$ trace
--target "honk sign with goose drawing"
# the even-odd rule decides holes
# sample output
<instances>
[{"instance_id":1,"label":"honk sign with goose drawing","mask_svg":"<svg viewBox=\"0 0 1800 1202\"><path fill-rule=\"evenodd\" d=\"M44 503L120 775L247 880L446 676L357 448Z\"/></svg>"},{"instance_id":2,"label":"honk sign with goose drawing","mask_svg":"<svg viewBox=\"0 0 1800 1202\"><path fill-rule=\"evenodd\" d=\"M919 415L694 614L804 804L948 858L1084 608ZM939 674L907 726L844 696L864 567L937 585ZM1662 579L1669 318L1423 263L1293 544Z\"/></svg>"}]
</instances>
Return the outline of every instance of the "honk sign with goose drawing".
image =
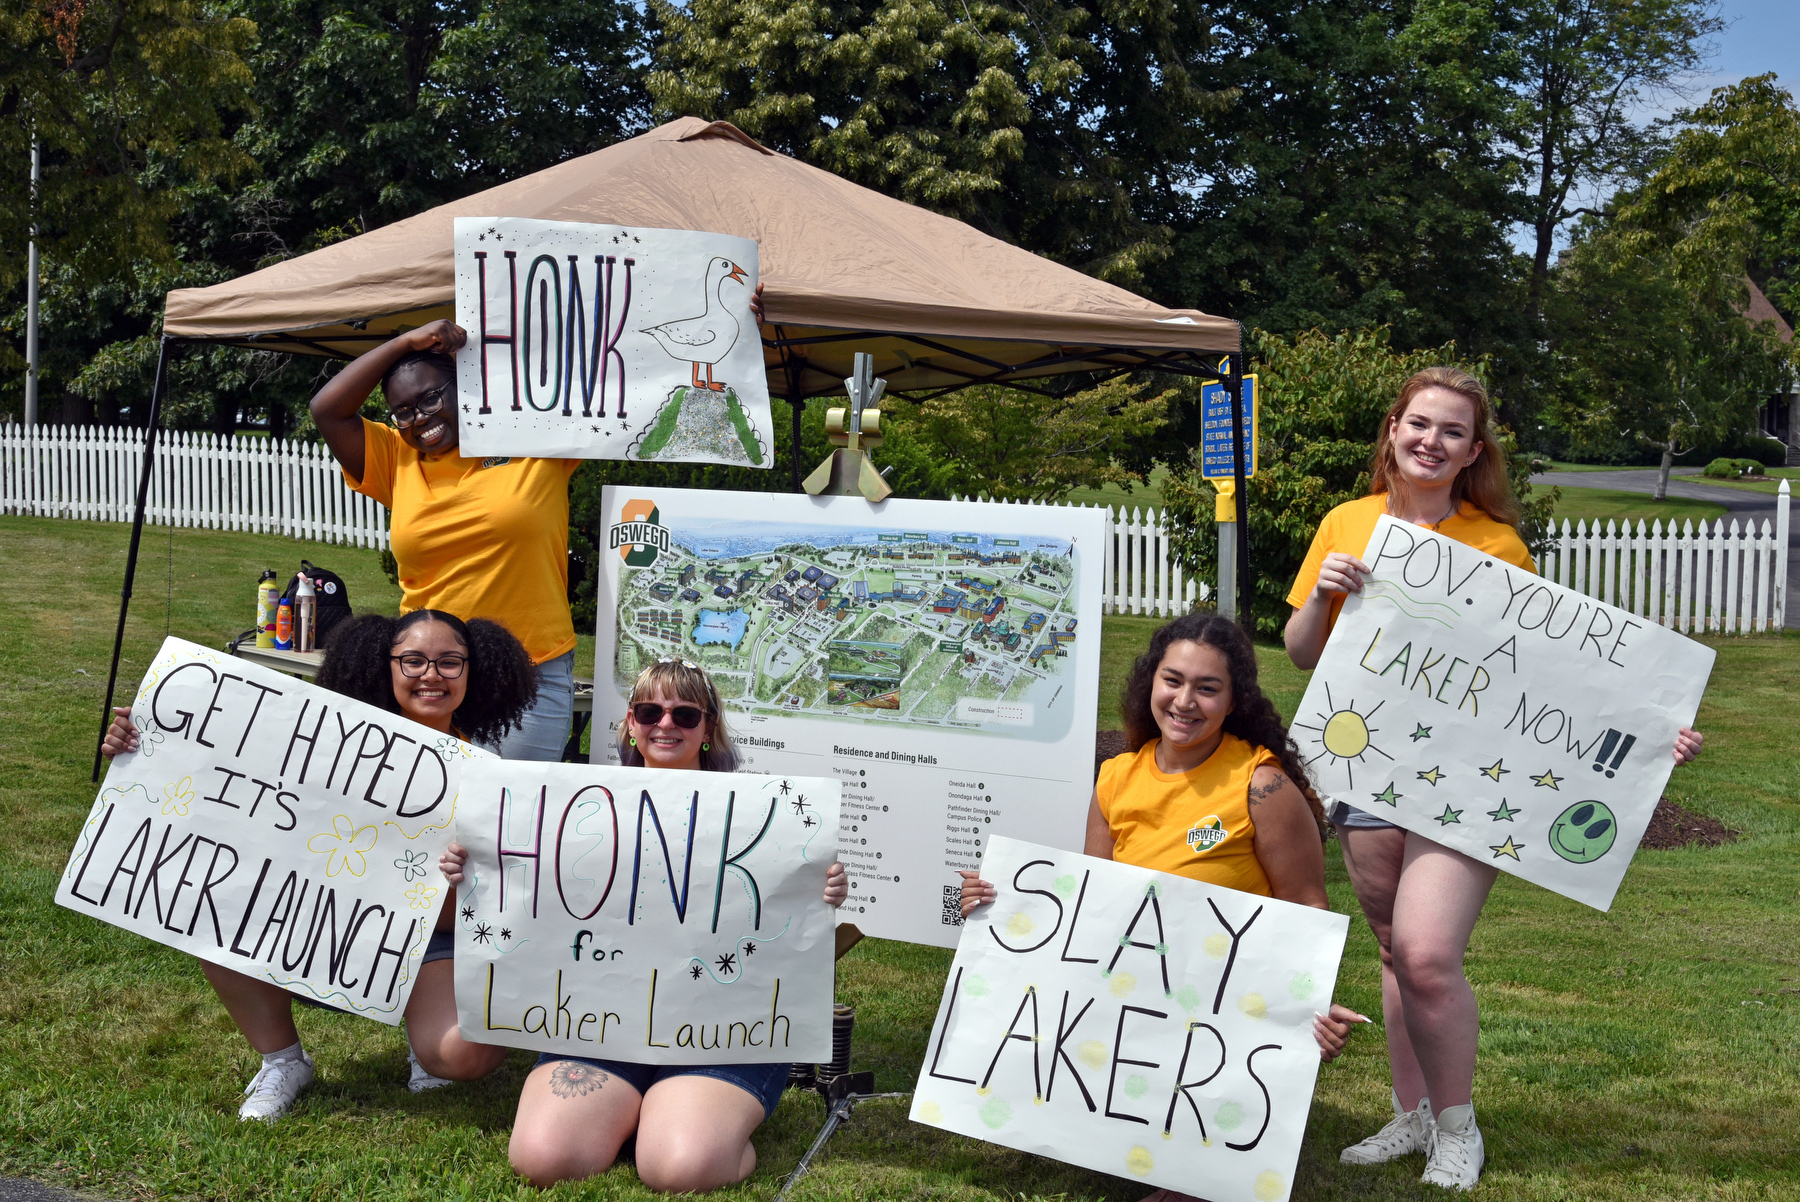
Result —
<instances>
[{"instance_id":1,"label":"honk sign with goose drawing","mask_svg":"<svg viewBox=\"0 0 1800 1202\"><path fill-rule=\"evenodd\" d=\"M455 219L456 320L468 333L468 343L456 357L463 456L520 455L771 466L773 443L760 337L750 306L758 275L756 242L722 234L513 218Z\"/></svg>"},{"instance_id":2,"label":"honk sign with goose drawing","mask_svg":"<svg viewBox=\"0 0 1800 1202\"><path fill-rule=\"evenodd\" d=\"M1595 908L1608 909L1674 766L1672 750L1678 728L1691 725L1715 657L1714 651L1649 619L1590 598L1434 532L1382 516L1362 558L1374 573L1344 605L1291 728L1316 787L1324 794Z\"/></svg>"}]
</instances>

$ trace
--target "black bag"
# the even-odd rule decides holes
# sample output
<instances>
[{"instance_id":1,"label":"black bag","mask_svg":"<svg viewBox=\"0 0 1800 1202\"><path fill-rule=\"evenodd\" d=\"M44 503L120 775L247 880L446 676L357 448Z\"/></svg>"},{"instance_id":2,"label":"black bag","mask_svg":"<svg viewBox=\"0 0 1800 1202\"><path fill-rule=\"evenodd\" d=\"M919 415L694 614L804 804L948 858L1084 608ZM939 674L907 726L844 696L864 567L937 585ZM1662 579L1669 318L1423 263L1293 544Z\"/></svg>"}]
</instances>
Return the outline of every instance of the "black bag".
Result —
<instances>
[{"instance_id":1,"label":"black bag","mask_svg":"<svg viewBox=\"0 0 1800 1202\"><path fill-rule=\"evenodd\" d=\"M352 615L346 586L342 578L329 570L316 567L302 558L301 570L312 583L316 593L315 645L322 646L329 632ZM293 602L298 581L291 578L281 598Z\"/></svg>"}]
</instances>

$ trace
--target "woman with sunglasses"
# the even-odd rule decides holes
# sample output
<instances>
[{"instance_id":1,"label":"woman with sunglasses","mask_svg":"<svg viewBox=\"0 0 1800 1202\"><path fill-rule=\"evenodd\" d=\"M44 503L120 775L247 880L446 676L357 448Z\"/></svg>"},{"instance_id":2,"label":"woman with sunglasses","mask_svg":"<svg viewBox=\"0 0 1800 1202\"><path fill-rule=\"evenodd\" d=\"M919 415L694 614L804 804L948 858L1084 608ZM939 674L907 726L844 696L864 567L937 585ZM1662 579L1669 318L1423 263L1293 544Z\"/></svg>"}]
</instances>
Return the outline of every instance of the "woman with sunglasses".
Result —
<instances>
[{"instance_id":1,"label":"woman with sunglasses","mask_svg":"<svg viewBox=\"0 0 1800 1202\"><path fill-rule=\"evenodd\" d=\"M724 1064L697 1066L661 1066L545 1054L525 1081L508 1153L515 1170L538 1187L591 1177L610 1168L626 1140L636 1137L635 1163L640 1180L651 1189L669 1193L706 1192L743 1181L758 1162L750 1135L773 1111L789 1076L789 1064ZM628 766L730 772L737 766L715 686L704 669L685 660L665 659L644 669L635 683L619 737L620 761ZM842 863L832 863L826 873L824 900L834 908L844 902L849 887ZM454 844L440 863L451 882L461 880L462 849Z\"/></svg>"},{"instance_id":2,"label":"woman with sunglasses","mask_svg":"<svg viewBox=\"0 0 1800 1202\"><path fill-rule=\"evenodd\" d=\"M494 747L506 759L560 761L573 711L573 656L576 640L567 600L568 483L580 460L509 457L460 458L454 355L467 342L464 330L442 319L394 337L345 366L310 401L315 421L351 488L389 507L391 548L398 565L402 612L431 608L500 622L515 634L540 669L541 685L536 702L519 727ZM383 387L393 426L363 418L360 410L378 383Z\"/></svg>"},{"instance_id":3,"label":"woman with sunglasses","mask_svg":"<svg viewBox=\"0 0 1800 1202\"><path fill-rule=\"evenodd\" d=\"M397 619L365 614L344 622L332 632L316 682L323 687L467 741L495 742L521 720L536 696L537 670L521 644L502 625L477 619L466 623L451 614L422 608ZM314 1077L313 1061L303 1048L291 1009L295 995L270 983L203 960L202 970L231 1017L263 1061L238 1112L241 1120L280 1118ZM453 986L452 937L455 889L448 890L406 1007L413 1091L485 1076L500 1064L506 1049L464 1041L458 1030ZM106 758L137 751L138 733L129 721L130 708L120 707L101 747Z\"/></svg>"}]
</instances>

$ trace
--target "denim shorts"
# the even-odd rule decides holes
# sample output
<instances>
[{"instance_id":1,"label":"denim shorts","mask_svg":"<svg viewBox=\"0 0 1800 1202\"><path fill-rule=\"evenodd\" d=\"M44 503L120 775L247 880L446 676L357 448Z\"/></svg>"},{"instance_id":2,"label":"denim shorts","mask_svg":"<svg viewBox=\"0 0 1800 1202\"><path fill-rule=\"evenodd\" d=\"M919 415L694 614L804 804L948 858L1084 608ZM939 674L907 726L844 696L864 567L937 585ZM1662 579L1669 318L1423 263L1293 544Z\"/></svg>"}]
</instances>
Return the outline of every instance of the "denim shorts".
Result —
<instances>
[{"instance_id":1,"label":"denim shorts","mask_svg":"<svg viewBox=\"0 0 1800 1202\"><path fill-rule=\"evenodd\" d=\"M685 1075L709 1077L735 1085L755 1097L763 1106L765 1118L773 1112L788 1081L791 1064L730 1064L685 1066L640 1064L550 1053L542 1053L537 1062L539 1066L569 1060L593 1066L626 1082L642 1096L658 1081Z\"/></svg>"},{"instance_id":2,"label":"denim shorts","mask_svg":"<svg viewBox=\"0 0 1800 1202\"><path fill-rule=\"evenodd\" d=\"M451 960L454 956L454 932L434 929L429 938L421 963L426 964L440 960Z\"/></svg>"},{"instance_id":3,"label":"denim shorts","mask_svg":"<svg viewBox=\"0 0 1800 1202\"><path fill-rule=\"evenodd\" d=\"M1342 802L1336 802L1328 812L1328 819L1334 826L1355 829L1401 829L1395 824L1386 821L1377 816Z\"/></svg>"},{"instance_id":4,"label":"denim shorts","mask_svg":"<svg viewBox=\"0 0 1800 1202\"><path fill-rule=\"evenodd\" d=\"M573 667L574 651L569 651L539 665L540 678L539 693L532 707L523 716L521 727L508 732L497 744L484 745L505 759L527 761L560 762L568 739L574 700Z\"/></svg>"}]
</instances>

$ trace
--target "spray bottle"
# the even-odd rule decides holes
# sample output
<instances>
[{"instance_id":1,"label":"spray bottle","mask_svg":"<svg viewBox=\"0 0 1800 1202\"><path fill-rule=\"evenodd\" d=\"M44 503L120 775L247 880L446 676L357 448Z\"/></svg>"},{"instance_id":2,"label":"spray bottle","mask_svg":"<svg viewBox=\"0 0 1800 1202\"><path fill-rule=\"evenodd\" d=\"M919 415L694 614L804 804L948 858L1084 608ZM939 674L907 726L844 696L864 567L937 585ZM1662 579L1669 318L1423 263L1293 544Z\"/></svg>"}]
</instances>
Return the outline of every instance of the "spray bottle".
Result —
<instances>
[{"instance_id":1,"label":"spray bottle","mask_svg":"<svg viewBox=\"0 0 1800 1202\"><path fill-rule=\"evenodd\" d=\"M294 625L293 640L295 650L305 652L316 650L316 591L311 580L302 571L296 578L293 621Z\"/></svg>"},{"instance_id":2,"label":"spray bottle","mask_svg":"<svg viewBox=\"0 0 1800 1202\"><path fill-rule=\"evenodd\" d=\"M279 589L276 583L276 572L272 569L265 569L261 575L257 591L256 632L256 647L271 650L275 644L276 607L279 596Z\"/></svg>"},{"instance_id":3,"label":"spray bottle","mask_svg":"<svg viewBox=\"0 0 1800 1202\"><path fill-rule=\"evenodd\" d=\"M283 596L278 602L276 622L274 650L288 651L293 649L293 614L292 601Z\"/></svg>"}]
</instances>

